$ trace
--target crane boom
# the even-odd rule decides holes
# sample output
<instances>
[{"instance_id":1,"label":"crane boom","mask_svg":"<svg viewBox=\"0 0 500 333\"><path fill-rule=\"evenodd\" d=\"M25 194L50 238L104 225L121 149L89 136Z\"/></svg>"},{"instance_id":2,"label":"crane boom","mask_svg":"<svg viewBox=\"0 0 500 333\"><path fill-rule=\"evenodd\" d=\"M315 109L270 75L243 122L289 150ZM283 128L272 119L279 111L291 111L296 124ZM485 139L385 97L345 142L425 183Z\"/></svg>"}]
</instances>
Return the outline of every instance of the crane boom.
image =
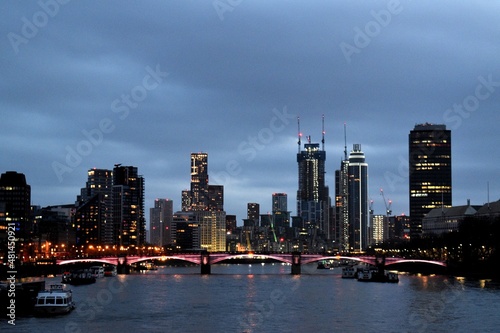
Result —
<instances>
[{"instance_id":1,"label":"crane boom","mask_svg":"<svg viewBox=\"0 0 500 333\"><path fill-rule=\"evenodd\" d=\"M391 206L392 205L392 201L390 199L387 203L382 187L380 190L380 194L382 195L384 202L386 210L386 214L388 218L392 213Z\"/></svg>"}]
</instances>

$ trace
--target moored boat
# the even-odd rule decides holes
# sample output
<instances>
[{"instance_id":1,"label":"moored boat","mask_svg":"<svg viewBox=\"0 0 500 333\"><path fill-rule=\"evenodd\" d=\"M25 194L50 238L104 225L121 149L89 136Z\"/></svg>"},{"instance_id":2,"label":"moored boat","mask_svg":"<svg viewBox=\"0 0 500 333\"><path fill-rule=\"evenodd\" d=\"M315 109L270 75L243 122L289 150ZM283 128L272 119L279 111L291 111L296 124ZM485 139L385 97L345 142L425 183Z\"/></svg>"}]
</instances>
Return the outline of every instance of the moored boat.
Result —
<instances>
[{"instance_id":1,"label":"moored boat","mask_svg":"<svg viewBox=\"0 0 500 333\"><path fill-rule=\"evenodd\" d=\"M104 276L107 277L112 277L117 275L117 270L116 266L112 265L113 266L108 266L104 267Z\"/></svg>"},{"instance_id":2,"label":"moored boat","mask_svg":"<svg viewBox=\"0 0 500 333\"><path fill-rule=\"evenodd\" d=\"M97 278L103 278L104 276L104 267L102 266L94 266L90 267L90 271L91 270L94 277Z\"/></svg>"},{"instance_id":3,"label":"moored boat","mask_svg":"<svg viewBox=\"0 0 500 333\"><path fill-rule=\"evenodd\" d=\"M319 261L318 264L317 269L328 269L333 270L334 268L334 264L333 262L329 262L325 260L321 260L323 261Z\"/></svg>"},{"instance_id":4,"label":"moored boat","mask_svg":"<svg viewBox=\"0 0 500 333\"><path fill-rule=\"evenodd\" d=\"M370 268L365 268L357 272L357 280L363 282L391 282L395 283L399 282L398 274L394 272L388 272L381 270Z\"/></svg>"},{"instance_id":5,"label":"moored boat","mask_svg":"<svg viewBox=\"0 0 500 333\"><path fill-rule=\"evenodd\" d=\"M357 269L353 266L346 266L342 267L342 278L354 278L358 277L356 275Z\"/></svg>"},{"instance_id":6,"label":"moored boat","mask_svg":"<svg viewBox=\"0 0 500 333\"><path fill-rule=\"evenodd\" d=\"M63 283L66 283L74 285L81 285L95 283L96 279L92 271L88 269L80 269L82 270L77 270L70 273L69 278L68 276L63 274Z\"/></svg>"},{"instance_id":7,"label":"moored boat","mask_svg":"<svg viewBox=\"0 0 500 333\"><path fill-rule=\"evenodd\" d=\"M49 290L43 290L38 293L34 307L35 314L42 315L52 315L65 314L71 312L75 307L72 296L72 291L64 288L64 285L60 284L52 284Z\"/></svg>"}]
</instances>

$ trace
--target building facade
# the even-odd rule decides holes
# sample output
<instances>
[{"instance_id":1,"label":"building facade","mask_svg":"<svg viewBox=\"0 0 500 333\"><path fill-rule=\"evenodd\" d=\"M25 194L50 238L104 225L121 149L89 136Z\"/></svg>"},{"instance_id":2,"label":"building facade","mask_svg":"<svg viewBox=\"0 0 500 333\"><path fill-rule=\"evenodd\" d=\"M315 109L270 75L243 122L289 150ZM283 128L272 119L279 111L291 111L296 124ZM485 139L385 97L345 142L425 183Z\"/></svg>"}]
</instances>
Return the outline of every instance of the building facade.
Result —
<instances>
[{"instance_id":1,"label":"building facade","mask_svg":"<svg viewBox=\"0 0 500 333\"><path fill-rule=\"evenodd\" d=\"M369 210L368 187L368 165L365 161L365 156L361 149L361 144L354 144L349 156L348 169L348 196L349 224L349 242L351 251L364 251L368 245L368 232Z\"/></svg>"},{"instance_id":2,"label":"building facade","mask_svg":"<svg viewBox=\"0 0 500 333\"><path fill-rule=\"evenodd\" d=\"M274 228L290 227L290 213L287 208L287 193L272 193L272 214L273 224Z\"/></svg>"},{"instance_id":3,"label":"building facade","mask_svg":"<svg viewBox=\"0 0 500 333\"><path fill-rule=\"evenodd\" d=\"M209 185L208 166L208 154L203 152L191 153L191 178L190 191L182 191L182 211L188 213L193 222L181 222L190 230L189 234L193 237L199 237L192 242L201 249L209 251L225 251L226 247L226 214L224 210L224 189L222 185ZM176 230L173 237L186 237L179 232L178 225L176 225ZM175 246L180 246L178 240L174 238ZM197 232L193 231L195 223L197 226ZM176 213L179 216L184 216Z\"/></svg>"},{"instance_id":4,"label":"building facade","mask_svg":"<svg viewBox=\"0 0 500 333\"><path fill-rule=\"evenodd\" d=\"M151 244L161 247L172 245L172 237L171 232L173 217L173 201L169 199L155 199L154 207L150 209L150 240Z\"/></svg>"},{"instance_id":5,"label":"building facade","mask_svg":"<svg viewBox=\"0 0 500 333\"><path fill-rule=\"evenodd\" d=\"M191 182L190 193L191 197L190 208L191 211L203 211L208 209L209 195L209 188L208 165L208 153L198 152L200 153L191 153Z\"/></svg>"},{"instance_id":6,"label":"building facade","mask_svg":"<svg viewBox=\"0 0 500 333\"><path fill-rule=\"evenodd\" d=\"M260 225L259 224L260 212L260 205L257 203L247 203L247 220L249 220L253 221L253 225L256 226Z\"/></svg>"},{"instance_id":7,"label":"building facade","mask_svg":"<svg viewBox=\"0 0 500 333\"><path fill-rule=\"evenodd\" d=\"M80 194L77 198L75 206L77 210L75 228L87 231L92 230L92 243L96 245L114 245L114 230L112 217L113 201L112 195L113 179L113 174L112 170L104 169L98 169L94 168L87 171L88 177L85 187L81 189ZM80 231L80 240L85 238ZM83 242L87 243L88 239Z\"/></svg>"},{"instance_id":8,"label":"building facade","mask_svg":"<svg viewBox=\"0 0 500 333\"><path fill-rule=\"evenodd\" d=\"M422 231L422 218L434 208L444 207L442 208L451 207L452 203L452 171L451 148L451 131L446 129L446 125L437 125L427 123L416 125L409 135L409 203L411 224L410 233L410 237L419 237Z\"/></svg>"},{"instance_id":9,"label":"building facade","mask_svg":"<svg viewBox=\"0 0 500 333\"><path fill-rule=\"evenodd\" d=\"M29 239L32 228L30 216L31 216L31 188L29 184L27 184L25 175L14 171L7 171L0 176L0 203L3 203L3 211L0 216L0 230L1 234L6 236L9 223L13 223L15 226L16 237L22 241Z\"/></svg>"},{"instance_id":10,"label":"building facade","mask_svg":"<svg viewBox=\"0 0 500 333\"><path fill-rule=\"evenodd\" d=\"M308 143L304 144L304 150L298 152L297 156L298 168L297 214L302 220L302 224L309 234L312 248L320 248L331 238L330 231L330 225L329 210L330 204L329 191L325 181L325 170L326 152L322 149L318 143L311 143L309 136Z\"/></svg>"},{"instance_id":11,"label":"building facade","mask_svg":"<svg viewBox=\"0 0 500 333\"><path fill-rule=\"evenodd\" d=\"M349 176L348 172L349 162L347 158L347 153L345 150L345 157L341 162L340 169L335 171L335 217L334 238L337 245L336 246L340 252L349 252L350 248L349 223L349 211L348 202L349 198L348 193Z\"/></svg>"},{"instance_id":12,"label":"building facade","mask_svg":"<svg viewBox=\"0 0 500 333\"><path fill-rule=\"evenodd\" d=\"M144 211L144 178L138 174L138 167L115 165L113 172L113 186L112 190L113 208L114 243L121 247L138 247L144 244L146 235Z\"/></svg>"}]
</instances>

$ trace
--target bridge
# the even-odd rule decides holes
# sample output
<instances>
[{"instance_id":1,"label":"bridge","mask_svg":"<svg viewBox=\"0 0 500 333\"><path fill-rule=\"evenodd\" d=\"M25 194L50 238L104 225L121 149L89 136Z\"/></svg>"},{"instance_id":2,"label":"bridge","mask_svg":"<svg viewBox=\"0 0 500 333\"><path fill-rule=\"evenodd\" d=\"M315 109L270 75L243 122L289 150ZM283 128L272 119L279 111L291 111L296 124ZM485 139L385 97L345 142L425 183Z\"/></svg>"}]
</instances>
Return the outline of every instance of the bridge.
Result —
<instances>
[{"instance_id":1,"label":"bridge","mask_svg":"<svg viewBox=\"0 0 500 333\"><path fill-rule=\"evenodd\" d=\"M232 259L271 259L291 265L291 274L297 275L301 273L301 265L324 260L350 260L377 266L381 265L385 268L390 268L390 266L403 263L422 263L446 267L446 263L442 261L437 261L418 259L410 259L394 257L387 257L383 258L372 256L353 256L339 255L317 254L303 254L298 252L290 253L262 253L244 252L238 253L216 252L214 253L204 252L198 253L177 253L164 255L144 256L136 256L132 255L84 258L64 259L57 259L55 264L62 265L81 262L99 262L118 266L117 269L120 274L128 274L130 265L144 261L157 260L179 260L189 262L200 266L200 270L201 274L211 274L211 265Z\"/></svg>"}]
</instances>

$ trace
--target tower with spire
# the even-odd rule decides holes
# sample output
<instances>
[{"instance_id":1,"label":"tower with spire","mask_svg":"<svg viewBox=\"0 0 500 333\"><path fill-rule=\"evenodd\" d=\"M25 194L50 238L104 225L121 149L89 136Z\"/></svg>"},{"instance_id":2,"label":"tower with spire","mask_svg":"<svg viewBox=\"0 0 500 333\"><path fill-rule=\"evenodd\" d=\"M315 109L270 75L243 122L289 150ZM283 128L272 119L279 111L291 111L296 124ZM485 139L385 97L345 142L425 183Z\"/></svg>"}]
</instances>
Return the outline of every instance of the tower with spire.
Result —
<instances>
[{"instance_id":1,"label":"tower with spire","mask_svg":"<svg viewBox=\"0 0 500 333\"><path fill-rule=\"evenodd\" d=\"M325 138L324 121L324 114L323 119L321 148L319 143L312 143L311 136L307 136L307 141L301 151L301 144L300 119L297 117L298 125L298 143L299 147L297 155L298 173L297 210L297 214L301 219L303 228L306 229L309 236L311 249L318 250L328 245L326 244L331 237L330 218L329 211L330 205L329 190L325 180L325 170L326 153L324 149Z\"/></svg>"}]
</instances>

